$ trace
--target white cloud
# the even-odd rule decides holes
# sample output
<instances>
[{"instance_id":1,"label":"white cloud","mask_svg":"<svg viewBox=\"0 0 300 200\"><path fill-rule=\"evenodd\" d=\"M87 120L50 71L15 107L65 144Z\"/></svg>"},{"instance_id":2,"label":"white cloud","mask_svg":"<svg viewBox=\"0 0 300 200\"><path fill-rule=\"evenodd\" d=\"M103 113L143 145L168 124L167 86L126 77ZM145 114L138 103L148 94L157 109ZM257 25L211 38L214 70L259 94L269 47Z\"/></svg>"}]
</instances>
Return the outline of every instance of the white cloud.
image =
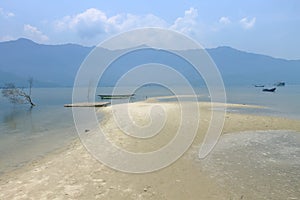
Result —
<instances>
[{"instance_id":1,"label":"white cloud","mask_svg":"<svg viewBox=\"0 0 300 200\"><path fill-rule=\"evenodd\" d=\"M13 17L16 15L12 12L6 11L2 8L0 8L0 16L2 16L6 18Z\"/></svg>"},{"instance_id":2,"label":"white cloud","mask_svg":"<svg viewBox=\"0 0 300 200\"><path fill-rule=\"evenodd\" d=\"M89 38L99 34L99 33L106 32L106 23L107 19L106 15L102 11L92 8L91 8L82 13L80 13L74 16L67 16L62 19L55 22L55 26L56 30L61 31L70 30L74 31L78 33L80 37L85 38Z\"/></svg>"},{"instance_id":3,"label":"white cloud","mask_svg":"<svg viewBox=\"0 0 300 200\"><path fill-rule=\"evenodd\" d=\"M191 7L190 9L185 11L185 13L183 17L178 17L170 28L174 30L178 31L185 34L188 34L194 31L197 25L197 21L198 13L197 9Z\"/></svg>"},{"instance_id":4,"label":"white cloud","mask_svg":"<svg viewBox=\"0 0 300 200\"><path fill-rule=\"evenodd\" d=\"M110 24L110 28L114 29L116 31L126 31L134 28L149 27L167 27L167 23L162 19L152 14L142 15L144 16L139 16L131 14L119 14L108 19L108 23Z\"/></svg>"},{"instance_id":5,"label":"white cloud","mask_svg":"<svg viewBox=\"0 0 300 200\"><path fill-rule=\"evenodd\" d=\"M67 16L62 19L55 22L55 26L56 30L61 31L70 30L75 32L83 39L91 39L102 34L110 34L123 31L129 30L134 28L143 27L162 27L166 26L166 22L158 17L154 15L150 14L141 16L130 14L119 14L109 17L102 11L94 8L90 8L83 12L73 16Z\"/></svg>"},{"instance_id":6,"label":"white cloud","mask_svg":"<svg viewBox=\"0 0 300 200\"><path fill-rule=\"evenodd\" d=\"M26 37L35 41L40 42L44 42L49 40L48 36L47 36L44 34L37 28L31 25L27 24L25 24L23 28L24 33Z\"/></svg>"},{"instance_id":7,"label":"white cloud","mask_svg":"<svg viewBox=\"0 0 300 200\"><path fill-rule=\"evenodd\" d=\"M254 16L251 20L246 17L244 18L243 18L239 21L241 25L244 29L249 29L253 28L256 22L256 18Z\"/></svg>"},{"instance_id":8,"label":"white cloud","mask_svg":"<svg viewBox=\"0 0 300 200\"><path fill-rule=\"evenodd\" d=\"M54 24L55 30L58 32L67 32L75 37L79 37L81 44L88 45L93 45L104 38L110 35L130 30L137 28L150 27L157 27L170 29L175 30L182 33L190 35L194 35L198 34L199 30L199 25L197 21L198 13L197 9L191 8L185 11L183 17L178 17L174 22L168 23L163 19L157 16L152 14L140 15L136 15L128 13L120 13L110 16L109 16L104 12L98 9L94 8L90 8L83 12L72 15L66 16L62 18L55 21Z\"/></svg>"},{"instance_id":9,"label":"white cloud","mask_svg":"<svg viewBox=\"0 0 300 200\"><path fill-rule=\"evenodd\" d=\"M231 20L227 17L224 16L219 19L219 23L226 25L231 23Z\"/></svg>"},{"instance_id":10,"label":"white cloud","mask_svg":"<svg viewBox=\"0 0 300 200\"><path fill-rule=\"evenodd\" d=\"M8 12L7 15L9 17L14 17L16 15L14 13L10 12Z\"/></svg>"}]
</instances>

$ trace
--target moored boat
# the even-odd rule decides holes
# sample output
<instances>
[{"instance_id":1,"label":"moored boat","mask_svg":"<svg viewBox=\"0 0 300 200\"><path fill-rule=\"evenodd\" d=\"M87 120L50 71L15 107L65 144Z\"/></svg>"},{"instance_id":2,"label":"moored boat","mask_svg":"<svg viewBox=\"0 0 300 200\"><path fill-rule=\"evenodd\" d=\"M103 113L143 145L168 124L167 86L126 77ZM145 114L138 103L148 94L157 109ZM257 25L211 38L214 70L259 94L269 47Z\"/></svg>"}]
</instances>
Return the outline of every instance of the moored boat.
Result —
<instances>
[{"instance_id":1,"label":"moored boat","mask_svg":"<svg viewBox=\"0 0 300 200\"><path fill-rule=\"evenodd\" d=\"M276 87L272 88L266 88L261 91L265 92L275 92L276 88Z\"/></svg>"},{"instance_id":2,"label":"moored boat","mask_svg":"<svg viewBox=\"0 0 300 200\"><path fill-rule=\"evenodd\" d=\"M101 99L124 99L133 97L135 94L102 94L98 95Z\"/></svg>"},{"instance_id":3,"label":"moored boat","mask_svg":"<svg viewBox=\"0 0 300 200\"><path fill-rule=\"evenodd\" d=\"M255 84L254 87L264 87L264 85L260 84Z\"/></svg>"}]
</instances>

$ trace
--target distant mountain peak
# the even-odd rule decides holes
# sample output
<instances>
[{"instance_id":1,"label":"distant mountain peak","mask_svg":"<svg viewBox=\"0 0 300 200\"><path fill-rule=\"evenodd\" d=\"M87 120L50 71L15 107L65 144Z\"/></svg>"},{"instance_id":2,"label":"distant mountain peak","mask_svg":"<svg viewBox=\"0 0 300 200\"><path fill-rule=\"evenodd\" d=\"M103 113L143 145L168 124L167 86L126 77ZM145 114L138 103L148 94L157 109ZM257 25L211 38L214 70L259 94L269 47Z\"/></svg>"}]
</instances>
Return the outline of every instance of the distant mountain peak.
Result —
<instances>
[{"instance_id":1,"label":"distant mountain peak","mask_svg":"<svg viewBox=\"0 0 300 200\"><path fill-rule=\"evenodd\" d=\"M233 51L240 51L240 50L233 48L229 46L220 46L213 48L208 48L210 49L215 50L219 50L222 51L220 50Z\"/></svg>"},{"instance_id":2,"label":"distant mountain peak","mask_svg":"<svg viewBox=\"0 0 300 200\"><path fill-rule=\"evenodd\" d=\"M18 38L16 41L22 42L21 41L29 42L33 42L33 41L27 38L20 37L22 38Z\"/></svg>"},{"instance_id":3,"label":"distant mountain peak","mask_svg":"<svg viewBox=\"0 0 300 200\"><path fill-rule=\"evenodd\" d=\"M41 45L29 39L25 38L20 38L18 39L9 41L1 42L1 43L9 45L12 44L14 46L16 46L29 47Z\"/></svg>"},{"instance_id":4,"label":"distant mountain peak","mask_svg":"<svg viewBox=\"0 0 300 200\"><path fill-rule=\"evenodd\" d=\"M27 44L39 44L29 39L25 38L22 38L22 37L18 39L11 42L15 42Z\"/></svg>"}]
</instances>

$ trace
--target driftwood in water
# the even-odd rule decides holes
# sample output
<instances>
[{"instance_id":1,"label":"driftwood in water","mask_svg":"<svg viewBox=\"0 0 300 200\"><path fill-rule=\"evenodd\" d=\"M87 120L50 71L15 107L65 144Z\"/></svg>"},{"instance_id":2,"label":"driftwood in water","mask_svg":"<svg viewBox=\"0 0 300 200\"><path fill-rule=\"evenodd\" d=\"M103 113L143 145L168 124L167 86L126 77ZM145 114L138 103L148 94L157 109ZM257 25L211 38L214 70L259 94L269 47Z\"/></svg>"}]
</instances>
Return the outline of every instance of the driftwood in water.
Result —
<instances>
[{"instance_id":1,"label":"driftwood in water","mask_svg":"<svg viewBox=\"0 0 300 200\"><path fill-rule=\"evenodd\" d=\"M64 107L104 107L110 104L109 102L84 102L80 103L66 104L65 103Z\"/></svg>"}]
</instances>

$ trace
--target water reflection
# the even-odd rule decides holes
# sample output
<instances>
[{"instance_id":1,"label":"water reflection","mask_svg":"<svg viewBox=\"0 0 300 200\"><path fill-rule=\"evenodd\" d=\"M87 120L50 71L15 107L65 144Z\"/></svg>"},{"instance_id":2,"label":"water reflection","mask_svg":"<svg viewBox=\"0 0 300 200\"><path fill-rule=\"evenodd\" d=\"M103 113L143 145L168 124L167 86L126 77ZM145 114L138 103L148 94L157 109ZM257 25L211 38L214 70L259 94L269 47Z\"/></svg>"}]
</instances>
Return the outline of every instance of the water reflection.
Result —
<instances>
[{"instance_id":1,"label":"water reflection","mask_svg":"<svg viewBox=\"0 0 300 200\"><path fill-rule=\"evenodd\" d=\"M32 130L34 130L34 126L33 119L32 115L33 107L25 108L23 106L21 107L13 106L10 110L6 111L3 116L3 120L2 121L7 128L11 130L17 130L20 128L25 128L20 126L20 125L24 124L28 125L26 127Z\"/></svg>"}]
</instances>

